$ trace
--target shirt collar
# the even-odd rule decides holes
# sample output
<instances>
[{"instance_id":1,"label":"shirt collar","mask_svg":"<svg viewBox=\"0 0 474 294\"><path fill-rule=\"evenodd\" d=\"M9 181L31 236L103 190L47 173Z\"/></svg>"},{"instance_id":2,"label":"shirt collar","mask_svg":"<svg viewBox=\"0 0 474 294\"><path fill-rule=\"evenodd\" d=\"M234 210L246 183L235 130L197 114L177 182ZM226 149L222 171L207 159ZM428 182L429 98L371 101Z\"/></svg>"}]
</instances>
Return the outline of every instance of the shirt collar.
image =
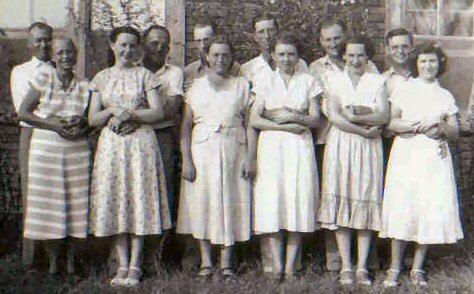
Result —
<instances>
[{"instance_id":1,"label":"shirt collar","mask_svg":"<svg viewBox=\"0 0 474 294\"><path fill-rule=\"evenodd\" d=\"M50 62L49 61L47 62L40 60L34 56L33 56L30 62L36 67L39 67L45 65L50 65Z\"/></svg>"},{"instance_id":2,"label":"shirt collar","mask_svg":"<svg viewBox=\"0 0 474 294\"><path fill-rule=\"evenodd\" d=\"M386 76L387 78L395 76L395 75L404 78L404 80L408 80L412 75L409 71L408 74L409 75L403 76L405 75L401 75L397 72L395 70L392 65L386 72Z\"/></svg>"},{"instance_id":3,"label":"shirt collar","mask_svg":"<svg viewBox=\"0 0 474 294\"><path fill-rule=\"evenodd\" d=\"M341 68L337 65L330 59L329 55L326 54L326 55L321 58L323 63L325 67L329 68L329 69L334 71L335 70L341 70Z\"/></svg>"},{"instance_id":4,"label":"shirt collar","mask_svg":"<svg viewBox=\"0 0 474 294\"><path fill-rule=\"evenodd\" d=\"M157 71L156 71L155 75L161 75L165 74L170 68L170 65L165 63L164 66Z\"/></svg>"}]
</instances>

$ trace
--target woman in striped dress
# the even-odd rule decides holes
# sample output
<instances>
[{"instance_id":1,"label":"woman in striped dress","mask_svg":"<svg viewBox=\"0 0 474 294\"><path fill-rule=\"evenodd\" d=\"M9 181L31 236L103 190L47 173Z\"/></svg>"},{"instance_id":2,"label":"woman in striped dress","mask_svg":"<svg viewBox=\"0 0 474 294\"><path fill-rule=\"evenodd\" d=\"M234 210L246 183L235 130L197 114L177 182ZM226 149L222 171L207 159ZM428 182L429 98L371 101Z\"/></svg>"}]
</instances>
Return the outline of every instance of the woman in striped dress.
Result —
<instances>
[{"instance_id":1,"label":"woman in striped dress","mask_svg":"<svg viewBox=\"0 0 474 294\"><path fill-rule=\"evenodd\" d=\"M87 236L88 201L90 153L89 145L86 139L87 126L85 112L88 102L88 85L76 79L73 71L76 60L76 49L71 39L61 38L53 41L53 58L57 65L56 69L52 68L47 68L31 81L27 96L19 111L19 118L35 127L31 140L27 200L25 224L23 233L25 238L37 240L47 240L47 248L49 259L49 274L56 274L60 240L70 237L83 238ZM68 257L67 270L71 275L74 271L74 257L73 242L68 242Z\"/></svg>"}]
</instances>

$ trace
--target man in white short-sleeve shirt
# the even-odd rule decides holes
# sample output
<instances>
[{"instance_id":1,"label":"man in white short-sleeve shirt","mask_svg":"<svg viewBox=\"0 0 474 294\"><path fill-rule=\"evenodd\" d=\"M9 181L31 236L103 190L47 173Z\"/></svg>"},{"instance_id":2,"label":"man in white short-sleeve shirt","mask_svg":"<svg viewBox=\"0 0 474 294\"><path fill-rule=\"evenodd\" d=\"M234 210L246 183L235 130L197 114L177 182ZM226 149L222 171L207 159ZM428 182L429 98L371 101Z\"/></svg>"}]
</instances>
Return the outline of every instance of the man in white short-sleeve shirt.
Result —
<instances>
[{"instance_id":1,"label":"man in white short-sleeve shirt","mask_svg":"<svg viewBox=\"0 0 474 294\"><path fill-rule=\"evenodd\" d=\"M41 71L51 66L50 62L51 58L51 48L53 29L45 23L41 22L35 22L29 27L28 46L32 52L32 56L31 60L20 65L14 67L11 73L10 80L10 87L15 111L18 112L21 104L24 100L30 86L29 82L33 78ZM23 208L26 209L27 182L28 178L28 162L30 141L33 128L24 122L20 122L19 160L20 169L21 189ZM24 239L23 242L22 254L23 262L26 266L31 266L34 259L35 246L33 240ZM23 216L27 213L23 210Z\"/></svg>"}]
</instances>

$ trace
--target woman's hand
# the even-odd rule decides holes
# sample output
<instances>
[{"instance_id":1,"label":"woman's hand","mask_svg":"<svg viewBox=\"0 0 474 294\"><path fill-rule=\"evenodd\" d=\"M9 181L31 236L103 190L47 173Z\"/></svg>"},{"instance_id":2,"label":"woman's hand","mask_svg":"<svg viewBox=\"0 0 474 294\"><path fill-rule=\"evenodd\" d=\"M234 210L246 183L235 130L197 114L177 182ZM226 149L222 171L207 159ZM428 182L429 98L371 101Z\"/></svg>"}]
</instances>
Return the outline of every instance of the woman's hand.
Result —
<instances>
[{"instance_id":1,"label":"woman's hand","mask_svg":"<svg viewBox=\"0 0 474 294\"><path fill-rule=\"evenodd\" d=\"M254 156L246 155L245 160L242 162L241 167L241 177L247 180L252 180L256 175L256 159Z\"/></svg>"},{"instance_id":2,"label":"woman's hand","mask_svg":"<svg viewBox=\"0 0 474 294\"><path fill-rule=\"evenodd\" d=\"M123 113L127 111L127 109L123 107L119 106L112 106L107 108L113 116L118 117L120 117Z\"/></svg>"},{"instance_id":3,"label":"woman's hand","mask_svg":"<svg viewBox=\"0 0 474 294\"><path fill-rule=\"evenodd\" d=\"M356 117L355 110L353 105L347 105L342 107L341 112L342 116L350 122L352 123L357 122Z\"/></svg>"},{"instance_id":4,"label":"woman's hand","mask_svg":"<svg viewBox=\"0 0 474 294\"><path fill-rule=\"evenodd\" d=\"M284 127L284 131L289 132L294 134L298 134L298 135L303 133L307 130L304 126L296 124L289 124L285 125L281 125Z\"/></svg>"},{"instance_id":5,"label":"woman's hand","mask_svg":"<svg viewBox=\"0 0 474 294\"><path fill-rule=\"evenodd\" d=\"M361 105L353 105L352 108L354 114L357 115L368 115L373 113L373 112L372 108L367 106Z\"/></svg>"},{"instance_id":6,"label":"woman's hand","mask_svg":"<svg viewBox=\"0 0 474 294\"><path fill-rule=\"evenodd\" d=\"M382 132L382 128L379 126L373 126L369 128L368 128L363 135L364 137L372 139L375 138L380 137Z\"/></svg>"},{"instance_id":7,"label":"woman's hand","mask_svg":"<svg viewBox=\"0 0 474 294\"><path fill-rule=\"evenodd\" d=\"M183 162L182 177L183 179L190 182L194 182L196 178L196 168L193 161L185 161Z\"/></svg>"},{"instance_id":8,"label":"woman's hand","mask_svg":"<svg viewBox=\"0 0 474 294\"><path fill-rule=\"evenodd\" d=\"M137 130L141 125L139 122L133 121L126 121L121 124L118 131L118 134L123 136L131 134Z\"/></svg>"},{"instance_id":9,"label":"woman's hand","mask_svg":"<svg viewBox=\"0 0 474 294\"><path fill-rule=\"evenodd\" d=\"M279 109L268 110L264 110L263 113L263 117L269 120L279 124L283 124L293 122L295 119L295 112L291 110L291 111L287 108L277 108Z\"/></svg>"},{"instance_id":10,"label":"woman's hand","mask_svg":"<svg viewBox=\"0 0 474 294\"><path fill-rule=\"evenodd\" d=\"M412 126L414 130L415 133L419 133L420 134L425 133L430 129L437 126L441 121L439 120L441 119L433 118L429 119L423 119L412 124Z\"/></svg>"}]
</instances>

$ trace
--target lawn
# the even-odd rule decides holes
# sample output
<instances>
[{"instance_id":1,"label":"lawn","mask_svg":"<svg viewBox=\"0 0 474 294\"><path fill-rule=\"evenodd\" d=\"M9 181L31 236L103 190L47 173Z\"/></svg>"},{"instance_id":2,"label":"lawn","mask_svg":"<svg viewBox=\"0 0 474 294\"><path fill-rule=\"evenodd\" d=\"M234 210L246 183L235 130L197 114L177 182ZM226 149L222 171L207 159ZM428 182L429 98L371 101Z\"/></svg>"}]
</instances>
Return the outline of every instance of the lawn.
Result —
<instances>
[{"instance_id":1,"label":"lawn","mask_svg":"<svg viewBox=\"0 0 474 294\"><path fill-rule=\"evenodd\" d=\"M98 293L175 293L179 294L192 293L327 293L474 293L474 257L471 252L473 247L471 241L465 241L459 245L432 248L426 264L429 281L429 287L425 289L416 288L408 283L407 272L403 273L400 286L393 289L385 290L381 285L386 272L380 271L375 273L374 285L370 287L364 286L352 288L342 288L338 285L337 274L324 271L320 250L315 253L309 252L306 256L304 267L299 279L287 282L278 283L262 276L260 263L251 255L245 255L238 268L238 278L227 281L223 279L217 273L210 279L204 280L197 278L195 272L178 270L176 266L168 266L166 270L162 268L155 274L145 276L139 286L132 288L113 288L108 285L109 276L104 270L93 277L87 272L78 274L76 278L61 276L50 277L43 271L32 273L24 274L18 252L0 257L0 293L85 293L89 294Z\"/></svg>"}]
</instances>

